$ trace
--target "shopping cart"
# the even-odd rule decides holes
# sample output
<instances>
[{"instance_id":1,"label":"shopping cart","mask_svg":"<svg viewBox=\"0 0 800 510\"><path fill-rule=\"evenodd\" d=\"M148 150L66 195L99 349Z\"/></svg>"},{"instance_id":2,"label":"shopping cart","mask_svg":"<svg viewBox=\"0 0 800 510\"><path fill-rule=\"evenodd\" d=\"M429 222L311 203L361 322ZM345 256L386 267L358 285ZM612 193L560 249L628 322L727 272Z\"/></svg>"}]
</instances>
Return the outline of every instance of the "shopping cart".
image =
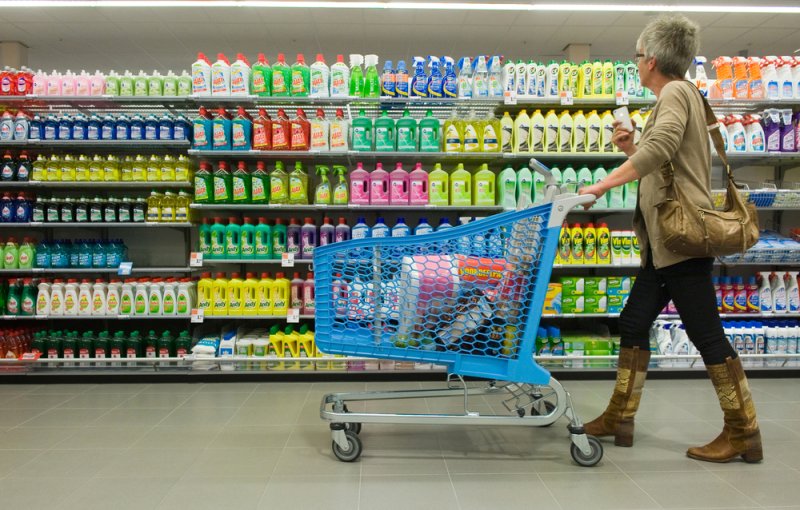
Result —
<instances>
[{"instance_id":1,"label":"shopping cart","mask_svg":"<svg viewBox=\"0 0 800 510\"><path fill-rule=\"evenodd\" d=\"M546 176L545 205L522 204L519 210L506 212L446 230L410 237L353 240L315 248L316 344L323 353L442 365L448 370L447 389L326 394L322 399L320 415L331 424L333 453L346 463L358 459L363 449L359 434L362 423L549 426L566 414L571 441L571 456L581 466L594 466L603 457L602 443L586 433L573 408L570 396L554 378L534 361L535 340L563 220L573 207L594 202L594 196L561 195L549 170L532 158L530 167ZM463 396L464 412L460 414L400 414L349 412L347 402ZM509 414L485 415L469 410L469 396L499 395ZM464 376L489 380L483 388L465 383Z\"/></svg>"}]
</instances>

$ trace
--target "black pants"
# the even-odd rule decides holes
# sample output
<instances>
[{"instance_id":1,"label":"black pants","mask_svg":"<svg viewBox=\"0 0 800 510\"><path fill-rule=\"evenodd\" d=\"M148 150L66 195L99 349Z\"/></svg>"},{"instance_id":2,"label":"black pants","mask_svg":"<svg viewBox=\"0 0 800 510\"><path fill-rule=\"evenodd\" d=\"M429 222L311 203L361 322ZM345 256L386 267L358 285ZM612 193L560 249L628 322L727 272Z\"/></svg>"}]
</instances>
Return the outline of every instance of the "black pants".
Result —
<instances>
[{"instance_id":1,"label":"black pants","mask_svg":"<svg viewBox=\"0 0 800 510\"><path fill-rule=\"evenodd\" d=\"M626 305L621 314L619 322L622 347L638 347L649 350L649 329L666 304L672 299L684 325L689 338L696 347L707 365L724 363L727 357L736 358L737 354L725 337L716 302L716 296L712 281L713 258L700 258L692 259L661 269L655 269L652 262L652 254L648 254L646 267L640 269Z\"/></svg>"}]
</instances>

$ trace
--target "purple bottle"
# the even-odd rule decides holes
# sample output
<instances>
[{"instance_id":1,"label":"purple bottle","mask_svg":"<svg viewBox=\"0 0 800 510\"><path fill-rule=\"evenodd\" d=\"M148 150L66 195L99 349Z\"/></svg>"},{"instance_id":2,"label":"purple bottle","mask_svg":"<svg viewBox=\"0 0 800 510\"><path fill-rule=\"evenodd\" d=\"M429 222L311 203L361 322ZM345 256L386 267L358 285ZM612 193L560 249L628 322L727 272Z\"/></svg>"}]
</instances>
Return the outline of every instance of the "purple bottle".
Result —
<instances>
[{"instance_id":1,"label":"purple bottle","mask_svg":"<svg viewBox=\"0 0 800 510\"><path fill-rule=\"evenodd\" d=\"M351 228L347 224L345 218L339 217L339 224L335 228L335 237L334 235L335 242L347 241L351 239Z\"/></svg>"},{"instance_id":2,"label":"purple bottle","mask_svg":"<svg viewBox=\"0 0 800 510\"><path fill-rule=\"evenodd\" d=\"M325 217L323 221L323 225L319 228L319 234L318 245L323 246L334 243L336 229L331 223L331 218Z\"/></svg>"},{"instance_id":3,"label":"purple bottle","mask_svg":"<svg viewBox=\"0 0 800 510\"><path fill-rule=\"evenodd\" d=\"M770 152L779 151L781 143L781 126L780 111L776 109L770 109L765 111L765 116L763 120L764 124L764 129L767 151Z\"/></svg>"},{"instance_id":4,"label":"purple bottle","mask_svg":"<svg viewBox=\"0 0 800 510\"><path fill-rule=\"evenodd\" d=\"M300 234L301 238L300 243L301 251L300 259L313 259L314 248L318 245L318 234L316 225L314 223L312 218L305 218Z\"/></svg>"},{"instance_id":5,"label":"purple bottle","mask_svg":"<svg viewBox=\"0 0 800 510\"><path fill-rule=\"evenodd\" d=\"M792 117L793 117L793 113L791 109L781 110L781 123L780 150L783 152L795 152L797 145L796 135Z\"/></svg>"},{"instance_id":6,"label":"purple bottle","mask_svg":"<svg viewBox=\"0 0 800 510\"><path fill-rule=\"evenodd\" d=\"M300 258L300 247L301 227L295 218L290 218L290 223L287 228L287 253L295 254L295 258Z\"/></svg>"}]
</instances>

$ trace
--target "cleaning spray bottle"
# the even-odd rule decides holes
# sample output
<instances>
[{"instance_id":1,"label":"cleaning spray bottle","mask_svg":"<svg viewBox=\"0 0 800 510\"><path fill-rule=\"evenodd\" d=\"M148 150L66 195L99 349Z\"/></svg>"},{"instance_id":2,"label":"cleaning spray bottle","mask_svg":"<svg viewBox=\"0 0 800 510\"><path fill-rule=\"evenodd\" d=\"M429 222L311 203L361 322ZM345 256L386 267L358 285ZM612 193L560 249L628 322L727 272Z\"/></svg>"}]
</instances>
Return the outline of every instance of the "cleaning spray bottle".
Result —
<instances>
[{"instance_id":1,"label":"cleaning spray bottle","mask_svg":"<svg viewBox=\"0 0 800 510\"><path fill-rule=\"evenodd\" d=\"M364 56L359 54L350 54L350 64L349 87L349 95L353 97L363 97L364 89L364 73L362 67L361 67L364 62Z\"/></svg>"},{"instance_id":2,"label":"cleaning spray bottle","mask_svg":"<svg viewBox=\"0 0 800 510\"><path fill-rule=\"evenodd\" d=\"M385 61L383 71L381 75L381 96L392 98L397 96L396 79L396 74L392 66L392 61L390 60Z\"/></svg>"},{"instance_id":3,"label":"cleaning spray bottle","mask_svg":"<svg viewBox=\"0 0 800 510\"><path fill-rule=\"evenodd\" d=\"M380 76L377 68L379 61L378 55L370 54L365 56L365 68L364 87L362 96L368 98L378 98L381 94Z\"/></svg>"},{"instance_id":4,"label":"cleaning spray bottle","mask_svg":"<svg viewBox=\"0 0 800 510\"><path fill-rule=\"evenodd\" d=\"M459 73L457 79L457 98L472 98L472 80L471 76L472 72L472 67L470 57L463 57L458 61Z\"/></svg>"},{"instance_id":5,"label":"cleaning spray bottle","mask_svg":"<svg viewBox=\"0 0 800 510\"><path fill-rule=\"evenodd\" d=\"M331 185L328 176L329 170L327 166L317 165L316 168L316 173L319 177L319 182L316 187L315 191L314 204L331 205L332 201Z\"/></svg>"},{"instance_id":6,"label":"cleaning spray bottle","mask_svg":"<svg viewBox=\"0 0 800 510\"><path fill-rule=\"evenodd\" d=\"M458 98L458 80L456 76L454 61L450 56L443 57L444 67L443 96L447 98Z\"/></svg>"},{"instance_id":7,"label":"cleaning spray bottle","mask_svg":"<svg viewBox=\"0 0 800 510\"><path fill-rule=\"evenodd\" d=\"M430 75L427 80L427 84L426 88L428 97L435 98L443 98L443 76L441 72L441 63L438 57L434 56L429 56L428 65L430 69Z\"/></svg>"},{"instance_id":8,"label":"cleaning spray bottle","mask_svg":"<svg viewBox=\"0 0 800 510\"><path fill-rule=\"evenodd\" d=\"M347 205L349 202L349 190L346 175L347 171L346 167L339 165L335 165L333 168L334 172L337 177L337 181L333 191L333 205Z\"/></svg>"},{"instance_id":9,"label":"cleaning spray bottle","mask_svg":"<svg viewBox=\"0 0 800 510\"><path fill-rule=\"evenodd\" d=\"M410 92L412 97L427 97L427 78L424 67L425 61L422 57L414 57L413 61L414 71L414 75L411 82L411 90Z\"/></svg>"}]
</instances>

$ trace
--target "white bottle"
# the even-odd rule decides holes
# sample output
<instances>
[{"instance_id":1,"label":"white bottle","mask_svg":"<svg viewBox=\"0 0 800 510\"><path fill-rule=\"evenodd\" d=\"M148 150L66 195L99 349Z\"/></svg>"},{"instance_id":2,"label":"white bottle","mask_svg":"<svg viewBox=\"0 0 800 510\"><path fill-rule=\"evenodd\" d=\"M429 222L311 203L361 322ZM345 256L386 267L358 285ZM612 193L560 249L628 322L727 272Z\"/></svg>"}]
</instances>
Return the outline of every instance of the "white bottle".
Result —
<instances>
[{"instance_id":1,"label":"white bottle","mask_svg":"<svg viewBox=\"0 0 800 510\"><path fill-rule=\"evenodd\" d=\"M798 275L800 272L796 271L790 271L786 273L787 277L786 281L787 307L787 311L790 313L795 313L800 312L800 290L798 287Z\"/></svg>"},{"instance_id":2,"label":"white bottle","mask_svg":"<svg viewBox=\"0 0 800 510\"><path fill-rule=\"evenodd\" d=\"M758 295L760 310L762 312L773 312L773 295L770 282L770 272L759 272L761 283L759 284Z\"/></svg>"},{"instance_id":3,"label":"white bottle","mask_svg":"<svg viewBox=\"0 0 800 510\"><path fill-rule=\"evenodd\" d=\"M135 286L127 281L122 284L121 288L120 297L120 308L119 313L127 315L133 315L134 307L134 298Z\"/></svg>"},{"instance_id":4,"label":"white bottle","mask_svg":"<svg viewBox=\"0 0 800 510\"><path fill-rule=\"evenodd\" d=\"M135 287L132 315L139 316L148 316L148 292L149 282L143 281L138 281Z\"/></svg>"},{"instance_id":5,"label":"white bottle","mask_svg":"<svg viewBox=\"0 0 800 510\"><path fill-rule=\"evenodd\" d=\"M76 280L68 280L68 282L64 287L64 301L63 316L78 316L78 285Z\"/></svg>"},{"instance_id":6,"label":"white bottle","mask_svg":"<svg viewBox=\"0 0 800 510\"><path fill-rule=\"evenodd\" d=\"M525 97L537 97L537 78L538 66L535 62L531 61L526 65L526 81L527 87L524 94Z\"/></svg>"},{"instance_id":7,"label":"white bottle","mask_svg":"<svg viewBox=\"0 0 800 510\"><path fill-rule=\"evenodd\" d=\"M191 65L192 91L192 95L203 96L208 96L212 95L211 85L212 79L212 73L211 64L203 53L198 53L198 59Z\"/></svg>"},{"instance_id":8,"label":"white bottle","mask_svg":"<svg viewBox=\"0 0 800 510\"><path fill-rule=\"evenodd\" d=\"M92 284L87 280L83 280L79 287L78 296L78 310L77 315L82 316L88 316L92 315Z\"/></svg>"},{"instance_id":9,"label":"white bottle","mask_svg":"<svg viewBox=\"0 0 800 510\"><path fill-rule=\"evenodd\" d=\"M509 59L503 66L502 71L502 83L503 91L515 94L517 93L517 71L514 62Z\"/></svg>"},{"instance_id":10,"label":"white bottle","mask_svg":"<svg viewBox=\"0 0 800 510\"><path fill-rule=\"evenodd\" d=\"M785 57L781 57L777 71L780 91L780 99L793 99L795 96L795 85L792 74L793 58L786 56Z\"/></svg>"},{"instance_id":11,"label":"white bottle","mask_svg":"<svg viewBox=\"0 0 800 510\"><path fill-rule=\"evenodd\" d=\"M771 286L773 298L773 312L778 313L787 313L787 296L784 278L785 278L785 272L773 272L771 279Z\"/></svg>"},{"instance_id":12,"label":"white bottle","mask_svg":"<svg viewBox=\"0 0 800 510\"><path fill-rule=\"evenodd\" d=\"M696 86L704 97L707 97L708 93L708 81L706 72L704 67L704 63L708 60L702 56L696 56L695 59L696 68L695 79L694 81Z\"/></svg>"},{"instance_id":13,"label":"white bottle","mask_svg":"<svg viewBox=\"0 0 800 510\"><path fill-rule=\"evenodd\" d=\"M794 56L794 64L792 68L792 80L794 84L795 98L796 99L800 98L800 56Z\"/></svg>"},{"instance_id":14,"label":"white bottle","mask_svg":"<svg viewBox=\"0 0 800 510\"><path fill-rule=\"evenodd\" d=\"M194 291L194 286L188 278L179 282L176 305L176 315L183 316L188 316L194 306L196 301Z\"/></svg>"},{"instance_id":15,"label":"white bottle","mask_svg":"<svg viewBox=\"0 0 800 510\"><path fill-rule=\"evenodd\" d=\"M218 55L218 60L213 63L211 67L211 74L212 78L211 83L211 91L213 96L230 96L231 90L231 67L227 59L224 54L220 53Z\"/></svg>"},{"instance_id":16,"label":"white bottle","mask_svg":"<svg viewBox=\"0 0 800 510\"><path fill-rule=\"evenodd\" d=\"M770 100L780 99L781 90L778 77L777 66L778 58L774 56L768 56L764 58L764 63L761 70L762 72L762 81L765 87L766 93L766 98Z\"/></svg>"},{"instance_id":17,"label":"white bottle","mask_svg":"<svg viewBox=\"0 0 800 510\"><path fill-rule=\"evenodd\" d=\"M532 113L530 120L530 151L533 153L540 153L545 151L545 136L546 126L545 117L542 115L541 110L537 109Z\"/></svg>"},{"instance_id":18,"label":"white bottle","mask_svg":"<svg viewBox=\"0 0 800 510\"><path fill-rule=\"evenodd\" d=\"M51 297L51 285L48 283L43 281L37 286L38 290L36 304L36 308L35 315L50 315Z\"/></svg>"},{"instance_id":19,"label":"white bottle","mask_svg":"<svg viewBox=\"0 0 800 510\"><path fill-rule=\"evenodd\" d=\"M517 171L516 200L518 209L524 209L530 207L533 203L532 199L533 195L533 177L530 170L527 166L523 166Z\"/></svg>"},{"instance_id":20,"label":"white bottle","mask_svg":"<svg viewBox=\"0 0 800 510\"><path fill-rule=\"evenodd\" d=\"M583 153L587 152L587 119L582 110L578 110L573 117L573 137L571 145L571 152L576 152Z\"/></svg>"},{"instance_id":21,"label":"white bottle","mask_svg":"<svg viewBox=\"0 0 800 510\"><path fill-rule=\"evenodd\" d=\"M310 149L313 151L317 151L326 152L330 151L329 128L329 123L325 117L323 109L317 109L317 116L310 121L310 132L311 142Z\"/></svg>"},{"instance_id":22,"label":"white bottle","mask_svg":"<svg viewBox=\"0 0 800 510\"><path fill-rule=\"evenodd\" d=\"M635 131L634 136L634 144L638 144L643 132L646 122L646 118L642 116L640 110L635 110L631 115L631 120L634 124Z\"/></svg>"},{"instance_id":23,"label":"white bottle","mask_svg":"<svg viewBox=\"0 0 800 510\"><path fill-rule=\"evenodd\" d=\"M472 78L472 97L476 98L489 97L489 79L486 61L484 56L480 55L477 60Z\"/></svg>"},{"instance_id":24,"label":"white bottle","mask_svg":"<svg viewBox=\"0 0 800 510\"><path fill-rule=\"evenodd\" d=\"M49 314L52 316L64 316L64 283L60 280L55 280L51 288L50 297L50 309Z\"/></svg>"},{"instance_id":25,"label":"white bottle","mask_svg":"<svg viewBox=\"0 0 800 510\"><path fill-rule=\"evenodd\" d=\"M489 86L489 96L494 97L503 97L502 82L502 67L500 63L500 58L497 56L492 56L490 59L488 64L489 68L488 78Z\"/></svg>"},{"instance_id":26,"label":"white bottle","mask_svg":"<svg viewBox=\"0 0 800 510\"><path fill-rule=\"evenodd\" d=\"M766 148L765 139L765 134L758 115L753 115L746 121L745 128L747 139L747 144L746 148L747 152L765 152Z\"/></svg>"},{"instance_id":27,"label":"white bottle","mask_svg":"<svg viewBox=\"0 0 800 510\"><path fill-rule=\"evenodd\" d=\"M108 285L106 301L105 316L115 316L119 315L119 311L121 298L121 290L122 284L117 280L112 280Z\"/></svg>"},{"instance_id":28,"label":"white bottle","mask_svg":"<svg viewBox=\"0 0 800 510\"><path fill-rule=\"evenodd\" d=\"M163 316L163 283L156 279L149 284L148 295L147 301L148 305L148 316Z\"/></svg>"},{"instance_id":29,"label":"white bottle","mask_svg":"<svg viewBox=\"0 0 800 510\"><path fill-rule=\"evenodd\" d=\"M729 146L729 133L725 117L723 116L718 116L717 119L720 134L723 140L723 146L726 152ZM711 150L712 148L712 152L716 153L716 149L712 142Z\"/></svg>"},{"instance_id":30,"label":"white bottle","mask_svg":"<svg viewBox=\"0 0 800 510\"><path fill-rule=\"evenodd\" d=\"M162 315L167 316L172 316L177 315L177 305L178 283L174 281L168 281L163 284L162 305ZM171 306L167 307L167 303L171 303Z\"/></svg>"},{"instance_id":31,"label":"white bottle","mask_svg":"<svg viewBox=\"0 0 800 510\"><path fill-rule=\"evenodd\" d=\"M92 305L91 314L94 316L102 316L106 314L107 292L107 284L101 280L96 280L96 282L92 288Z\"/></svg>"},{"instance_id":32,"label":"white bottle","mask_svg":"<svg viewBox=\"0 0 800 510\"><path fill-rule=\"evenodd\" d=\"M464 57L459 62L460 68L457 81L458 98L472 98L472 62L470 57Z\"/></svg>"},{"instance_id":33,"label":"white bottle","mask_svg":"<svg viewBox=\"0 0 800 510\"><path fill-rule=\"evenodd\" d=\"M230 96L245 96L250 94L250 85L251 67L242 53L237 54L237 59L230 67Z\"/></svg>"},{"instance_id":34,"label":"white bottle","mask_svg":"<svg viewBox=\"0 0 800 510\"><path fill-rule=\"evenodd\" d=\"M559 128L559 119L554 110L550 110L547 114L545 118L544 152L558 152L559 148L558 138Z\"/></svg>"},{"instance_id":35,"label":"white bottle","mask_svg":"<svg viewBox=\"0 0 800 510\"><path fill-rule=\"evenodd\" d=\"M513 152L519 154L523 154L530 153L530 128L531 120L525 109L522 109L514 121Z\"/></svg>"},{"instance_id":36,"label":"white bottle","mask_svg":"<svg viewBox=\"0 0 800 510\"><path fill-rule=\"evenodd\" d=\"M554 98L559 96L558 86L559 64L554 61L551 61L546 68L545 85L545 97Z\"/></svg>"},{"instance_id":37,"label":"white bottle","mask_svg":"<svg viewBox=\"0 0 800 510\"><path fill-rule=\"evenodd\" d=\"M600 116L597 114L596 110L592 110L586 118L586 152L593 153L600 153L600 145L602 137L602 124Z\"/></svg>"},{"instance_id":38,"label":"white bottle","mask_svg":"<svg viewBox=\"0 0 800 510\"><path fill-rule=\"evenodd\" d=\"M330 88L330 77L331 71L325 62L322 54L317 54L315 62L310 67L310 86L309 97L328 97Z\"/></svg>"},{"instance_id":39,"label":"white bottle","mask_svg":"<svg viewBox=\"0 0 800 510\"><path fill-rule=\"evenodd\" d=\"M614 120L613 114L609 111L605 111L601 118L601 129L600 152L605 153L618 152L619 149L614 145L612 141L614 130L613 124Z\"/></svg>"},{"instance_id":40,"label":"white bottle","mask_svg":"<svg viewBox=\"0 0 800 510\"><path fill-rule=\"evenodd\" d=\"M337 55L337 62L332 65L330 69L331 76L330 83L330 97L347 97L349 94L349 85L350 69L344 61L343 55Z\"/></svg>"},{"instance_id":41,"label":"white bottle","mask_svg":"<svg viewBox=\"0 0 800 510\"><path fill-rule=\"evenodd\" d=\"M563 188L565 193L576 193L578 188L577 174L571 166L567 166L562 173L562 182Z\"/></svg>"},{"instance_id":42,"label":"white bottle","mask_svg":"<svg viewBox=\"0 0 800 510\"><path fill-rule=\"evenodd\" d=\"M728 149L735 152L745 152L747 149L747 137L743 122L743 117L740 115L731 115L728 119L728 129L731 142Z\"/></svg>"},{"instance_id":43,"label":"white bottle","mask_svg":"<svg viewBox=\"0 0 800 510\"><path fill-rule=\"evenodd\" d=\"M515 67L516 91L517 96L525 96L527 92L528 88L528 78L527 67L525 63L519 60Z\"/></svg>"}]
</instances>

